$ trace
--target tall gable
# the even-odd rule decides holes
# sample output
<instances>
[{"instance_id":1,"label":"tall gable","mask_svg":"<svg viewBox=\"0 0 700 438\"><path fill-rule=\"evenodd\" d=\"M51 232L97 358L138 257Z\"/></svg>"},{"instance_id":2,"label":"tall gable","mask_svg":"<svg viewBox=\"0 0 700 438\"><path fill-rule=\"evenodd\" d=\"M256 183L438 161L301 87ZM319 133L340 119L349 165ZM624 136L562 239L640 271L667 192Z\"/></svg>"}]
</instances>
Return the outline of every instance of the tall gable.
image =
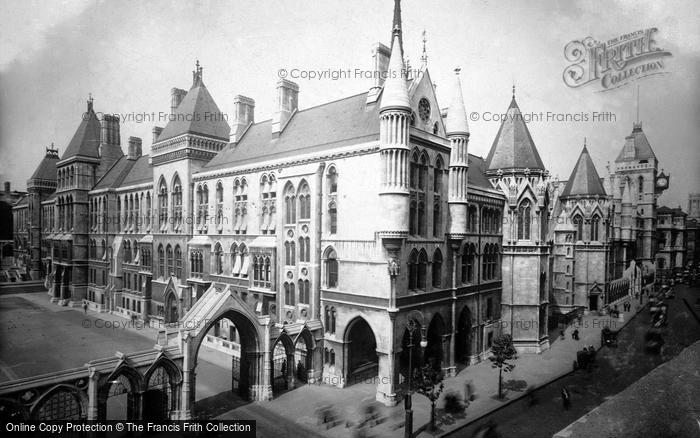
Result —
<instances>
[{"instance_id":1,"label":"tall gable","mask_svg":"<svg viewBox=\"0 0 700 438\"><path fill-rule=\"evenodd\" d=\"M100 154L99 152L101 128L100 122L92 107L92 101L89 101L87 110L84 114L82 120L73 137L67 147L61 159L62 160L75 156L80 156L94 158L99 158Z\"/></svg>"},{"instance_id":2,"label":"tall gable","mask_svg":"<svg viewBox=\"0 0 700 438\"><path fill-rule=\"evenodd\" d=\"M170 120L158 137L158 142L189 133L212 137L228 141L230 129L224 115L220 110L206 87L201 80L196 81L171 116Z\"/></svg>"},{"instance_id":3,"label":"tall gable","mask_svg":"<svg viewBox=\"0 0 700 438\"><path fill-rule=\"evenodd\" d=\"M591 196L598 195L602 196L607 195L605 191L586 146L585 145L560 197L565 198L571 196Z\"/></svg>"},{"instance_id":4,"label":"tall gable","mask_svg":"<svg viewBox=\"0 0 700 438\"><path fill-rule=\"evenodd\" d=\"M414 78L411 82L408 90L414 126L427 132L434 133L434 126L437 122L437 135L445 136L445 131L440 108L438 104L433 85L428 69L424 68L420 73L417 78ZM421 116L421 99L427 100L430 110L428 121L424 121Z\"/></svg>"},{"instance_id":5,"label":"tall gable","mask_svg":"<svg viewBox=\"0 0 700 438\"><path fill-rule=\"evenodd\" d=\"M487 170L508 169L536 169L545 170L544 165L535 146L522 114L513 95L512 100L500 127L486 160Z\"/></svg>"}]
</instances>

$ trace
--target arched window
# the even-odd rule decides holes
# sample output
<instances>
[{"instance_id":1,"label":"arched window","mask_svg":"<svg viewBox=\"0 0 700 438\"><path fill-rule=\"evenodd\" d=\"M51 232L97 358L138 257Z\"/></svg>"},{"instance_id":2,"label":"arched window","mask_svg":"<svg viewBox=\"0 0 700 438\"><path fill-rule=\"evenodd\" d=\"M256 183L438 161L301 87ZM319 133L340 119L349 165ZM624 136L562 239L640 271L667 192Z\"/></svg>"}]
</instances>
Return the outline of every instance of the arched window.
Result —
<instances>
[{"instance_id":1,"label":"arched window","mask_svg":"<svg viewBox=\"0 0 700 438\"><path fill-rule=\"evenodd\" d=\"M126 263L130 263L131 261L131 246L130 241L126 240L123 245L123 262Z\"/></svg>"},{"instance_id":2,"label":"arched window","mask_svg":"<svg viewBox=\"0 0 700 438\"><path fill-rule=\"evenodd\" d=\"M426 290L427 286L427 269L428 259L427 254L425 250L421 250L418 257L418 289Z\"/></svg>"},{"instance_id":3,"label":"arched window","mask_svg":"<svg viewBox=\"0 0 700 438\"><path fill-rule=\"evenodd\" d=\"M333 307L331 307L331 331L330 331L333 335L336 331L336 315L337 317L336 309Z\"/></svg>"},{"instance_id":4,"label":"arched window","mask_svg":"<svg viewBox=\"0 0 700 438\"><path fill-rule=\"evenodd\" d=\"M290 266L294 266L295 264L295 242L293 241L289 241L285 242L285 265Z\"/></svg>"},{"instance_id":5,"label":"arched window","mask_svg":"<svg viewBox=\"0 0 700 438\"><path fill-rule=\"evenodd\" d=\"M296 223L296 199L294 189L290 182L285 189L285 224L292 224Z\"/></svg>"},{"instance_id":6,"label":"arched window","mask_svg":"<svg viewBox=\"0 0 700 438\"><path fill-rule=\"evenodd\" d=\"M578 241L582 241L583 239L583 218L579 215L578 214L574 216L573 221L572 221L576 230L576 240Z\"/></svg>"},{"instance_id":7,"label":"arched window","mask_svg":"<svg viewBox=\"0 0 700 438\"><path fill-rule=\"evenodd\" d=\"M167 265L167 269L166 274L168 276L172 275L174 272L173 256L173 252L172 248L169 244L166 248Z\"/></svg>"},{"instance_id":8,"label":"arched window","mask_svg":"<svg viewBox=\"0 0 700 438\"><path fill-rule=\"evenodd\" d=\"M158 190L159 214L159 226L162 230L166 227L167 223L168 213L167 209L168 207L168 192L167 185L163 177L161 179Z\"/></svg>"},{"instance_id":9,"label":"arched window","mask_svg":"<svg viewBox=\"0 0 700 438\"><path fill-rule=\"evenodd\" d=\"M470 205L468 209L467 222L467 229L472 232L478 231L477 230L477 210L475 206L471 205Z\"/></svg>"},{"instance_id":10,"label":"arched window","mask_svg":"<svg viewBox=\"0 0 700 438\"><path fill-rule=\"evenodd\" d=\"M433 133L434 135L438 135L439 133L439 127L438 122L435 122L433 126Z\"/></svg>"},{"instance_id":11,"label":"arched window","mask_svg":"<svg viewBox=\"0 0 700 438\"><path fill-rule=\"evenodd\" d=\"M309 297L310 293L309 288L310 290L310 284L309 280L299 280L299 303L302 304L309 304Z\"/></svg>"},{"instance_id":12,"label":"arched window","mask_svg":"<svg viewBox=\"0 0 700 438\"><path fill-rule=\"evenodd\" d=\"M326 284L328 288L336 288L338 285L338 264L337 255L334 249L330 249L327 253L325 262L326 266Z\"/></svg>"},{"instance_id":13,"label":"arched window","mask_svg":"<svg viewBox=\"0 0 700 438\"><path fill-rule=\"evenodd\" d=\"M331 366L335 366L335 353L333 349L331 349L330 352L330 364Z\"/></svg>"},{"instance_id":14,"label":"arched window","mask_svg":"<svg viewBox=\"0 0 700 438\"><path fill-rule=\"evenodd\" d=\"M408 264L409 290L414 290L418 288L418 253L415 249L409 254Z\"/></svg>"},{"instance_id":15,"label":"arched window","mask_svg":"<svg viewBox=\"0 0 700 438\"><path fill-rule=\"evenodd\" d=\"M641 174L638 178L638 200L642 200L644 192L644 178ZM594 240L596 239L591 239Z\"/></svg>"},{"instance_id":16,"label":"arched window","mask_svg":"<svg viewBox=\"0 0 700 438\"><path fill-rule=\"evenodd\" d=\"M485 280L489 280L489 266L490 248L490 244L486 244L482 252L482 279Z\"/></svg>"},{"instance_id":17,"label":"arched window","mask_svg":"<svg viewBox=\"0 0 700 438\"><path fill-rule=\"evenodd\" d=\"M328 171L328 181L329 193L333 194L337 193L338 185L338 175L335 166L331 166Z\"/></svg>"},{"instance_id":18,"label":"arched window","mask_svg":"<svg viewBox=\"0 0 700 438\"><path fill-rule=\"evenodd\" d=\"M158 253L159 267L158 274L161 278L165 276L165 253L162 245L159 245L158 249Z\"/></svg>"},{"instance_id":19,"label":"arched window","mask_svg":"<svg viewBox=\"0 0 700 438\"><path fill-rule=\"evenodd\" d=\"M217 182L216 193L216 226L223 226L223 198L224 192L223 185L221 181Z\"/></svg>"},{"instance_id":20,"label":"arched window","mask_svg":"<svg viewBox=\"0 0 700 438\"><path fill-rule=\"evenodd\" d=\"M221 245L217 242L215 246L214 252L215 264L215 273L221 275L223 272L223 251Z\"/></svg>"},{"instance_id":21,"label":"arched window","mask_svg":"<svg viewBox=\"0 0 700 438\"><path fill-rule=\"evenodd\" d=\"M298 197L299 201L299 218L303 220L310 219L310 202L311 198L308 183L304 182L300 185Z\"/></svg>"},{"instance_id":22,"label":"arched window","mask_svg":"<svg viewBox=\"0 0 700 438\"><path fill-rule=\"evenodd\" d=\"M443 263L442 255L439 249L437 249L434 254L432 264L432 285L435 289L441 287L442 269L442 261Z\"/></svg>"},{"instance_id":23,"label":"arched window","mask_svg":"<svg viewBox=\"0 0 700 438\"><path fill-rule=\"evenodd\" d=\"M285 304L291 306L295 305L295 284L293 283L286 283L284 284L285 296Z\"/></svg>"},{"instance_id":24,"label":"arched window","mask_svg":"<svg viewBox=\"0 0 700 438\"><path fill-rule=\"evenodd\" d=\"M330 331L330 310L329 306L325 306L324 309L324 323L325 331L328 332Z\"/></svg>"},{"instance_id":25,"label":"arched window","mask_svg":"<svg viewBox=\"0 0 700 438\"><path fill-rule=\"evenodd\" d=\"M530 240L531 236L530 230L531 222L531 209L529 200L524 200L520 205L518 209L517 217L518 231L518 240Z\"/></svg>"},{"instance_id":26,"label":"arched window","mask_svg":"<svg viewBox=\"0 0 700 438\"><path fill-rule=\"evenodd\" d=\"M598 241L599 239L599 220L600 218L596 215L591 219L590 230L590 240L593 241Z\"/></svg>"},{"instance_id":27,"label":"arched window","mask_svg":"<svg viewBox=\"0 0 700 438\"><path fill-rule=\"evenodd\" d=\"M179 230L182 224L182 186L179 178L176 174L173 184L172 201L173 220L174 224L176 230Z\"/></svg>"},{"instance_id":28,"label":"arched window","mask_svg":"<svg viewBox=\"0 0 700 438\"><path fill-rule=\"evenodd\" d=\"M427 232L426 204L427 175L428 161L427 154L423 153L419 156L416 150L413 152L409 165L410 170L409 177L410 198L409 201L409 233L412 235L425 236Z\"/></svg>"},{"instance_id":29,"label":"arched window","mask_svg":"<svg viewBox=\"0 0 700 438\"><path fill-rule=\"evenodd\" d=\"M230 248L231 272L231 276L238 276L242 265L242 260L238 251L238 245L235 243L233 243Z\"/></svg>"}]
</instances>

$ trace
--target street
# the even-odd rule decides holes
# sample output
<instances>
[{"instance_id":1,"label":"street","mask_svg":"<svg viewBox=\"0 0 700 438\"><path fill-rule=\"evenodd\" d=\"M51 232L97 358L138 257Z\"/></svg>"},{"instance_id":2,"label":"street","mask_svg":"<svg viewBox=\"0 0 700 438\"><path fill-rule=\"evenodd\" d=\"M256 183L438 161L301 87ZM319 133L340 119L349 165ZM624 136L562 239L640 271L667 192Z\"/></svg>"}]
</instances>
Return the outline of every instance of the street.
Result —
<instances>
[{"instance_id":1,"label":"street","mask_svg":"<svg viewBox=\"0 0 700 438\"><path fill-rule=\"evenodd\" d=\"M495 424L498 432L504 437L549 437L633 383L662 363L674 357L685 348L700 338L700 327L683 301L685 297L692 305L700 294L700 287L676 286L676 299L666 300L669 305L669 324L660 356L645 353L644 337L650 325L649 311L645 309L620 331L617 348L605 347L599 351L596 359L597 365L590 374L583 370L576 371L534 392L533 398L525 397L449 435L456 437L471 436L483 424ZM564 410L560 392L565 386L571 395L571 410Z\"/></svg>"}]
</instances>

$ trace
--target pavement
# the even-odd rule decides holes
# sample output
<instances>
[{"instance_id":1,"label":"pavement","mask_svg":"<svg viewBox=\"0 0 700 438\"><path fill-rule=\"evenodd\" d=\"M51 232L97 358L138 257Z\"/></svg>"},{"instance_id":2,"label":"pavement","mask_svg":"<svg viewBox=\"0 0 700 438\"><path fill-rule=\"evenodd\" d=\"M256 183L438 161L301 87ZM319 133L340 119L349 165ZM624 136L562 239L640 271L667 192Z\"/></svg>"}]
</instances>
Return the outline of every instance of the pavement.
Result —
<instances>
[{"instance_id":1,"label":"pavement","mask_svg":"<svg viewBox=\"0 0 700 438\"><path fill-rule=\"evenodd\" d=\"M527 394L526 388L537 388L571 372L577 351L590 344L600 348L602 327L609 327L613 330L619 330L646 304L648 297L643 297L643 303L634 300L630 312L620 311L620 318L614 319L607 315L588 314L583 317L580 324L574 324L566 328L563 339L550 335L550 349L540 354L521 355L515 362L516 366L512 372L504 374L505 398L497 398L498 372L488 360L466 367L455 376L444 379L445 390L436 404L438 431L429 432L426 427L430 419L430 402L419 394L413 394L414 430L417 437L425 438L443 435L453 431ZM375 401L376 386L371 384L358 384L342 389L326 385L312 385L303 386L279 396L271 401L253 404L280 415L327 437L354 437L359 436L404 437L404 409L403 402L393 407L378 405ZM454 391L462 398L467 381L472 383L475 395L464 414L457 416L445 414L443 408L445 395ZM363 417L364 407L369 404L374 404L380 412L381 422L373 427L357 427ZM338 420L334 424L318 425L316 411L318 407L331 405ZM573 340L571 334L578 327L580 340ZM231 415L236 415L236 410L232 410ZM558 328L553 333L559 334Z\"/></svg>"}]
</instances>

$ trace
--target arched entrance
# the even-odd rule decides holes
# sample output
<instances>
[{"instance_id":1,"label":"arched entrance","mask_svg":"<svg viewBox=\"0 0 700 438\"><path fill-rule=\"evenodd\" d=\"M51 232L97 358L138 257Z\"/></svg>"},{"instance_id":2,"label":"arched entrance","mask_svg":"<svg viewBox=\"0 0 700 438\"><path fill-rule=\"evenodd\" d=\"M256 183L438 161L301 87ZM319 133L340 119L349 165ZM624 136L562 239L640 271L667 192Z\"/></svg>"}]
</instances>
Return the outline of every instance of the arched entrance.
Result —
<instances>
[{"instance_id":1,"label":"arched entrance","mask_svg":"<svg viewBox=\"0 0 700 438\"><path fill-rule=\"evenodd\" d=\"M427 334L427 345L425 351L425 364L430 364L436 370L441 370L443 359L444 350L443 347L443 336L445 333L445 324L440 314L435 314L428 327Z\"/></svg>"},{"instance_id":2,"label":"arched entrance","mask_svg":"<svg viewBox=\"0 0 700 438\"><path fill-rule=\"evenodd\" d=\"M141 415L140 411L142 388L142 377L136 370L125 365L121 365L111 374L104 379L98 394L98 418L106 420L133 420L140 419Z\"/></svg>"},{"instance_id":3,"label":"arched entrance","mask_svg":"<svg viewBox=\"0 0 700 438\"><path fill-rule=\"evenodd\" d=\"M201 330L193 341L197 344L194 353L195 362L190 377L190 400L194 407L196 417L211 418L248 402L252 396L252 386L259 382L259 373L262 368L262 354L259 346L260 342L258 333L252 321L245 315L237 310L229 309L216 316L208 325ZM233 353L224 352L202 344L205 338L212 328L224 319L230 320L229 326L234 326L239 345Z\"/></svg>"},{"instance_id":4,"label":"arched entrance","mask_svg":"<svg viewBox=\"0 0 700 438\"><path fill-rule=\"evenodd\" d=\"M166 359L160 359L154 363L145 376L146 390L144 393L144 411L143 416L144 420L153 421L162 421L171 419L171 414L173 410L177 409L182 378L181 373L175 364Z\"/></svg>"},{"instance_id":5,"label":"arched entrance","mask_svg":"<svg viewBox=\"0 0 700 438\"><path fill-rule=\"evenodd\" d=\"M271 382L273 394L293 388L294 384L294 345L291 339L286 333L282 333L273 344L271 358Z\"/></svg>"},{"instance_id":6,"label":"arched entrance","mask_svg":"<svg viewBox=\"0 0 700 438\"><path fill-rule=\"evenodd\" d=\"M168 323L177 322L179 319L179 312L178 307L179 301L176 294L173 290L166 291L165 308L165 322Z\"/></svg>"},{"instance_id":7,"label":"arched entrance","mask_svg":"<svg viewBox=\"0 0 700 438\"><path fill-rule=\"evenodd\" d=\"M457 327L455 349L456 360L464 365L468 365L473 352L472 351L472 317L469 307L465 305L460 314Z\"/></svg>"},{"instance_id":8,"label":"arched entrance","mask_svg":"<svg viewBox=\"0 0 700 438\"><path fill-rule=\"evenodd\" d=\"M409 324L414 328L411 332L408 327L404 329L404 332L401 346L402 346L400 359L401 361L401 373L404 379L403 381L406 382L410 374L408 372L409 366L414 370L421 367L423 362L423 351L420 345L423 335L423 329L420 322L415 319L410 319Z\"/></svg>"},{"instance_id":9,"label":"arched entrance","mask_svg":"<svg viewBox=\"0 0 700 438\"><path fill-rule=\"evenodd\" d=\"M297 384L304 384L308 382L309 378L309 373L313 368L313 354L314 346L313 337L306 327L297 337L295 343L295 355L294 355L296 374L295 373Z\"/></svg>"},{"instance_id":10,"label":"arched entrance","mask_svg":"<svg viewBox=\"0 0 700 438\"><path fill-rule=\"evenodd\" d=\"M349 386L356 383L373 379L378 375L378 356L376 350L376 339L372 330L368 323L363 318L358 317L349 324L346 333L345 340L347 344L347 372L346 385Z\"/></svg>"}]
</instances>

